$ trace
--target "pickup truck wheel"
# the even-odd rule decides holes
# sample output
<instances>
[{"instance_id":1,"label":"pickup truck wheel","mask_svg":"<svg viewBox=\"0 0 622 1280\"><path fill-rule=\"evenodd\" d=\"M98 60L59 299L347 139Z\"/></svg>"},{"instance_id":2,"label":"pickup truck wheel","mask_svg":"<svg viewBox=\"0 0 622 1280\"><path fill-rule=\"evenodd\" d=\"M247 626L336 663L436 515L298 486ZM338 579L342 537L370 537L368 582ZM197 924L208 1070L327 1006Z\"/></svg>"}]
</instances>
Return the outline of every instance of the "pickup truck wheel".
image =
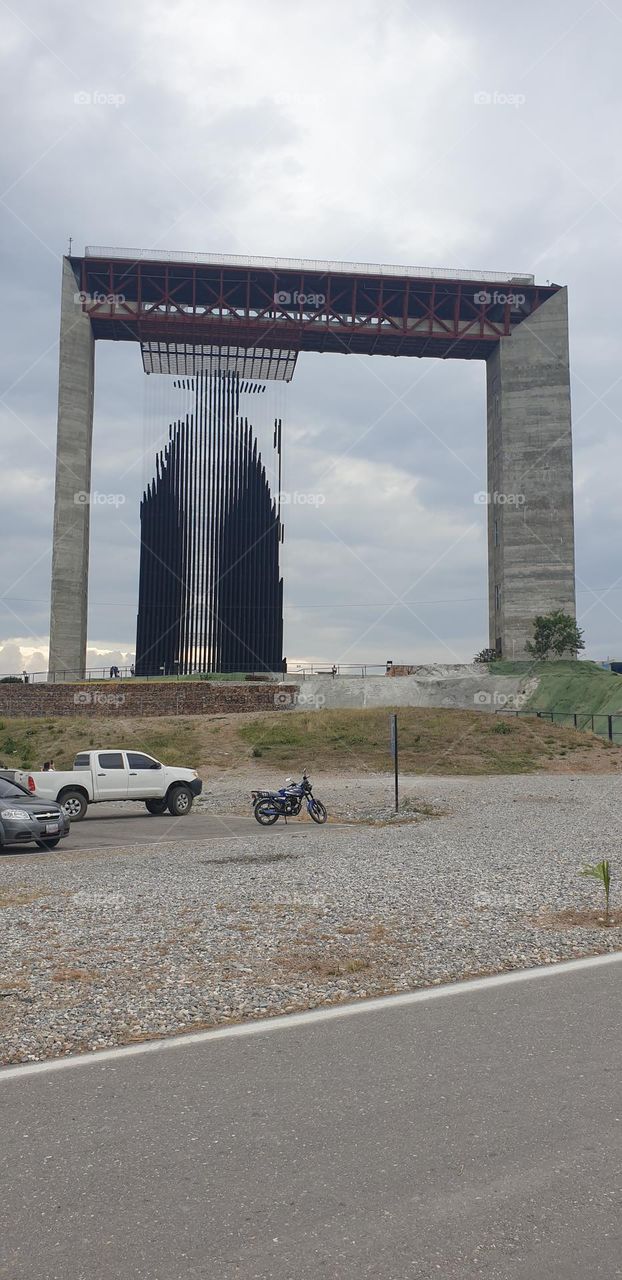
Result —
<instances>
[{"instance_id":1,"label":"pickup truck wheel","mask_svg":"<svg viewBox=\"0 0 622 1280\"><path fill-rule=\"evenodd\" d=\"M169 790L168 797L168 807L169 813L173 816L184 816L190 811L193 801L193 797L192 793L188 787L183 785L176 785Z\"/></svg>"},{"instance_id":2,"label":"pickup truck wheel","mask_svg":"<svg viewBox=\"0 0 622 1280\"><path fill-rule=\"evenodd\" d=\"M167 799L150 799L145 802L146 808L149 813L156 815L162 815L166 812L167 806Z\"/></svg>"},{"instance_id":3,"label":"pickup truck wheel","mask_svg":"<svg viewBox=\"0 0 622 1280\"><path fill-rule=\"evenodd\" d=\"M60 795L58 802L67 818L72 822L76 822L83 819L87 810L87 801L82 792L75 790L67 790Z\"/></svg>"}]
</instances>

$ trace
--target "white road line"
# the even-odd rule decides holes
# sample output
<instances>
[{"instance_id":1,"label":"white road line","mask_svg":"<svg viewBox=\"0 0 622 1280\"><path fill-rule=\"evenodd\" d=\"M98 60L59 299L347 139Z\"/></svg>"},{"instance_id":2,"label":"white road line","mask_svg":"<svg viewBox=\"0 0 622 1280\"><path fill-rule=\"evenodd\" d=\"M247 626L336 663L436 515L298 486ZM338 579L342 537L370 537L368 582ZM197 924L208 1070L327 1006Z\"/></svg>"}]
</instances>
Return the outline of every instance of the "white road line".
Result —
<instances>
[{"instance_id":1,"label":"white road line","mask_svg":"<svg viewBox=\"0 0 622 1280\"><path fill-rule=\"evenodd\" d=\"M400 994L357 1001L346 1004L219 1027L207 1030L63 1058L9 1067L0 1070L0 1084L13 1079L87 1066L100 1065L123 1058L194 1046L217 1040L254 1036L272 1032L285 1031L314 1024L408 1006L438 999L487 991L506 986L608 966L622 961L622 950L534 968L514 970L486 977L451 983Z\"/></svg>"}]
</instances>

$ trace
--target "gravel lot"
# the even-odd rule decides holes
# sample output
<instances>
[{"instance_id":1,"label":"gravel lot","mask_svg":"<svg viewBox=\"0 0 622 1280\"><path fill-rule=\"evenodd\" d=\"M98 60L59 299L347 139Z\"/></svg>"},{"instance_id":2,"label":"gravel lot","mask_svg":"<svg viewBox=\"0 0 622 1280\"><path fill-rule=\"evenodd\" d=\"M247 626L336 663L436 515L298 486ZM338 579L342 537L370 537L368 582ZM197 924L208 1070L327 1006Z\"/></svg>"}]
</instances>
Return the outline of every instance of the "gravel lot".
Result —
<instances>
[{"instance_id":1,"label":"gravel lot","mask_svg":"<svg viewBox=\"0 0 622 1280\"><path fill-rule=\"evenodd\" d=\"M443 812L406 823L317 828L307 820L303 829L275 840L246 838L192 842L191 817L174 828L180 847L135 846L88 856L69 852L3 858L0 865L0 907L3 927L0 963L0 1031L3 1063L36 1060L234 1020L412 988L507 968L528 966L621 947L622 927L563 927L549 918L561 909L600 907L600 885L577 875L580 864L607 856L619 868L622 837L622 784L616 776L524 775L498 778L404 780L403 794L411 809L419 801ZM315 791L332 813L350 817L390 815L391 778L315 778ZM204 803L213 813L244 812L252 776L229 776L209 785ZM612 906L622 905L618 883L614 882Z\"/></svg>"}]
</instances>

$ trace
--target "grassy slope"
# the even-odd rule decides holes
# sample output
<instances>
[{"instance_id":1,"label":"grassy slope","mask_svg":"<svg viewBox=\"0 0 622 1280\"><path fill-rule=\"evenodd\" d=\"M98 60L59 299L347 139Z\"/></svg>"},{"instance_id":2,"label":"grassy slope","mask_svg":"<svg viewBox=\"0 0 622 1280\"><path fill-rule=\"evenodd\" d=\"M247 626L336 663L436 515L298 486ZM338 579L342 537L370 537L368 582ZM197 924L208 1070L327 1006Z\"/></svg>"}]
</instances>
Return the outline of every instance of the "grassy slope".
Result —
<instances>
[{"instance_id":1,"label":"grassy slope","mask_svg":"<svg viewBox=\"0 0 622 1280\"><path fill-rule=\"evenodd\" d=\"M564 661L529 663L516 663L500 661L491 665L492 674L533 674L539 678L539 686L526 705L529 709L564 711L568 712L581 711L593 713L622 713L622 677L600 668L594 663L586 661Z\"/></svg>"},{"instance_id":2,"label":"grassy slope","mask_svg":"<svg viewBox=\"0 0 622 1280\"><path fill-rule=\"evenodd\" d=\"M258 775L268 767L294 773L303 769L356 772L390 770L388 710L328 710L320 712L272 712L260 714L132 719L111 719L5 720L0 723L0 762L34 769L51 756L57 768L70 767L77 750L98 746L132 746L149 751L167 763L188 764L207 774L214 768L226 769L255 760ZM546 721L504 719L483 713L450 709L400 708L399 713L400 743L400 768L405 772L437 774L509 774L556 767L567 758L576 767L615 768L619 750L586 734L552 726Z\"/></svg>"},{"instance_id":3,"label":"grassy slope","mask_svg":"<svg viewBox=\"0 0 622 1280\"><path fill-rule=\"evenodd\" d=\"M196 730L201 723L200 717L137 719L90 718L85 717L33 719L10 719L5 717L0 723L0 762L7 767L23 767L29 769L40 769L45 759L52 759L57 769L70 768L76 752L102 746L133 747L164 758L170 763L181 764L195 760L201 753L201 740Z\"/></svg>"}]
</instances>

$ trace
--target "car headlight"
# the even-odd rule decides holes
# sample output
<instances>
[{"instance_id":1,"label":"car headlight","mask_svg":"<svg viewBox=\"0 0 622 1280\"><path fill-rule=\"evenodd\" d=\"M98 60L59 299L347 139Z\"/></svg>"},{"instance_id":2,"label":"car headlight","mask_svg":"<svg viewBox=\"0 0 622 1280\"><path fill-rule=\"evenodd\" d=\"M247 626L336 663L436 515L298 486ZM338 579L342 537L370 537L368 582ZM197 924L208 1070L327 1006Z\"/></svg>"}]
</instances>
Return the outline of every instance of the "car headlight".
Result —
<instances>
[{"instance_id":1,"label":"car headlight","mask_svg":"<svg viewBox=\"0 0 622 1280\"><path fill-rule=\"evenodd\" d=\"M9 808L1 811L0 816L2 819L13 820L21 820L30 818L31 816L26 810L17 808Z\"/></svg>"}]
</instances>

